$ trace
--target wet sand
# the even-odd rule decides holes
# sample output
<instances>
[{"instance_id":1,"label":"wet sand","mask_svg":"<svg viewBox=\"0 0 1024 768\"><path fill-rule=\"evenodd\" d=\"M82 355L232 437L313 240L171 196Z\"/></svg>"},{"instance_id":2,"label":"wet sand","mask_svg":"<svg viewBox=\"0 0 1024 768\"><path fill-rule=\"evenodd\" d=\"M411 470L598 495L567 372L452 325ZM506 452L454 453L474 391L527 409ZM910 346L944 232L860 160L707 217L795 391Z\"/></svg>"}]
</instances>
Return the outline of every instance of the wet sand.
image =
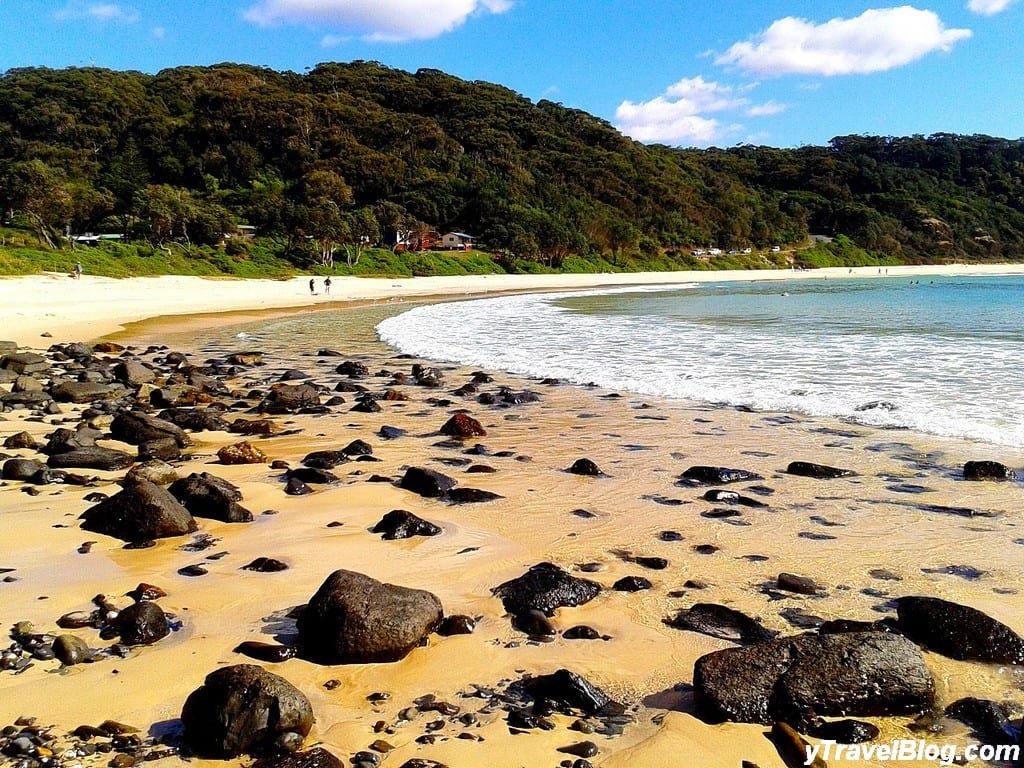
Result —
<instances>
[{"instance_id":1,"label":"wet sand","mask_svg":"<svg viewBox=\"0 0 1024 768\"><path fill-rule=\"evenodd\" d=\"M381 765L398 766L413 756L438 760L454 768L554 766L569 756L555 750L588 737L598 744L594 765L603 767L691 765L735 768L744 759L768 768L784 765L759 725L706 725L696 718L690 685L696 658L730 643L671 628L662 621L696 602L717 602L759 617L768 629L796 633L779 612L797 608L819 617L873 620L892 614L891 597L931 595L971 605L1024 633L1020 484L964 482L960 470L966 460L995 459L1020 470L1024 451L783 414L757 413L523 380L495 371L493 385L537 392L540 402L507 407L485 406L450 393L470 379L472 369L444 365L444 388L400 387L412 400L382 403L383 413L360 414L338 405L328 415L274 417L291 435L252 440L270 456L296 466L309 451L341 447L358 437L372 444L379 463L347 463L334 470L344 481L301 498L284 495L282 473L265 465L222 466L214 453L240 437L221 432L198 432L178 474L207 471L240 486L255 522L233 525L200 519L200 533L216 540L209 550L184 551L196 536L161 540L152 549L124 550L119 540L82 531L76 520L90 491L116 492L114 472L97 488L45 486L32 498L14 481L0 487L0 567L14 569L0 585L0 614L6 627L25 619L48 631L65 612L89 609L92 596L103 592L125 607L125 593L143 581L167 591L159 603L182 621L178 632L129 656L60 670L58 662L39 662L19 675L0 671L0 725L26 714L65 731L111 718L157 734L174 732L186 696L219 666L252 661L231 651L240 641L287 639L295 632L287 611L306 602L330 571L341 567L437 594L447 613L481 617L473 635L437 638L395 664L320 666L297 658L269 667L310 697L318 721L306 744L320 743L344 761L380 737L394 746ZM265 351L267 365L247 370L238 388L264 387L287 368L301 368L330 388L343 379L333 368L343 359L364 361L372 375L358 382L376 391L392 386L378 371L407 372L415 360L400 359L373 339L372 325L389 307L349 309L342 341L288 335L287 318L272 340L261 338L260 326L197 323L181 334L162 321L129 328L137 349L160 342L197 360L255 347ZM563 667L581 674L627 705L635 720L619 737L586 736L566 729L572 720L555 714L556 729L512 736L500 711L482 714L472 727L428 713L405 723L398 715L426 693L475 712L484 702L466 693ZM553 620L559 630L586 623L610 640L534 642L515 630L490 589L545 560L578 574L582 564L598 564L589 577L607 587L592 603L558 611ZM744 468L763 475L765 509L743 509L740 518L710 519L703 489L679 487L678 474L697 464ZM942 707L966 694L1024 705L1021 670L952 660L927 652ZM505 498L483 504L451 505L368 480L373 473L397 479L408 466L426 466ZM440 446L437 431L456 408L465 408L486 427L486 456ZM368 530L391 509L406 509L444 528L439 537L386 542ZM77 422L67 405L65 415L25 422L26 411L3 414L0 439L26 428L39 439L65 418ZM796 459L854 469L857 477L815 481L782 472ZM780 571L811 577L825 588L824 596L784 595L771 587ZM873 719L887 738L918 738L903 718ZM258 556L276 557L290 566L279 574L239 570ZM922 509L920 505L967 507L1001 514L971 519ZM622 576L645 576L654 588L630 594L609 589ZM583 456L596 462L607 477L581 477L563 471ZM970 744L967 727L951 721L935 743ZM628 560L630 555L665 557L669 567L653 571ZM405 429L408 435L387 442L376 436L382 424ZM91 629L74 630L94 648L109 646ZM951 565L985 571L976 579L945 572ZM417 742L437 720L445 721L431 745ZM178 569L202 563L208 575L184 577ZM467 462L491 466L494 474L467 474ZM342 358L314 356L324 346L340 351ZM375 691L391 694L385 703L366 701ZM688 580L706 581L706 589L684 588ZM662 531L676 531L682 539L665 542ZM711 544L718 551L702 555L694 547ZM373 732L382 719L394 732Z\"/></svg>"}]
</instances>

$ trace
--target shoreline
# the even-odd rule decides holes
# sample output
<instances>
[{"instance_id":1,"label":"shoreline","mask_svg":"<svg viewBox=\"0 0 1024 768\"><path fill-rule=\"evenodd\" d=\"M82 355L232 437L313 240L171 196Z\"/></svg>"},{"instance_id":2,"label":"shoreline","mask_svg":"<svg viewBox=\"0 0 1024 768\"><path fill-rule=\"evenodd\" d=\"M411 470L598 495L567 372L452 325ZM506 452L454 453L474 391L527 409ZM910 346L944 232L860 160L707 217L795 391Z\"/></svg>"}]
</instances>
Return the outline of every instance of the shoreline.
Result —
<instances>
[{"instance_id":1,"label":"shoreline","mask_svg":"<svg viewBox=\"0 0 1024 768\"><path fill-rule=\"evenodd\" d=\"M323 294L323 278L314 278L318 295L310 296L307 276L283 280L225 280L172 276L118 279L84 276L78 281L57 273L0 279L0 320L4 328L3 337L28 347L48 346L43 338L91 340L123 332L126 325L157 317L178 318L220 314L226 321L239 312L243 318L269 313L318 309L338 309L353 303L393 302L410 299L496 295L501 293L718 282L943 276L1007 275L1024 274L1024 264L993 265L934 265L891 267L828 268L816 270L766 270L536 275L471 275L446 277L388 278L333 277L330 295Z\"/></svg>"},{"instance_id":2,"label":"shoreline","mask_svg":"<svg viewBox=\"0 0 1024 768\"><path fill-rule=\"evenodd\" d=\"M433 714L403 721L399 714L417 697L432 693L472 711L474 699L461 696L473 684L493 686L503 679L569 667L628 704L635 719L619 737L596 737L598 768L663 765L685 751L703 768L735 768L743 759L774 768L783 764L758 725L707 725L694 716L689 686L696 657L732 643L668 627L663 620L696 601L720 603L759 617L773 632L798 633L782 612L864 620L878 619L891 596L922 593L971 604L1022 632L1024 611L1011 593L1024 591L1019 567L1018 484L969 484L955 477L965 459L981 458L966 441L847 425L833 419L754 413L574 386L554 386L494 371L493 385L537 391L539 403L489 408L451 390L471 379L472 367L442 364L446 385L439 390L392 384L386 370L406 372L418 359L402 359L365 331L373 298L346 314L350 332L340 334L341 358L317 358L319 340L282 337L269 346L264 367L241 371L239 390L267 386L288 368L302 369L328 387L346 380L332 369L338 360L361 360L372 373L356 380L377 391L390 386L409 394L411 401L381 402L381 414L354 414L351 400L325 414L275 417L297 433L252 441L274 458L297 466L304 454L365 438L382 461L338 467L342 482L304 497L283 496L279 474L262 465L226 466L215 461L215 450L240 438L224 432L194 432L192 455L175 464L180 475L204 470L238 485L257 520L245 526L200 520L200 531L214 539L212 553L182 551L183 536L145 550L125 551L116 540L79 530L76 518L90 489L113 493L120 473L103 473L98 488L50 487L37 497L23 496L18 482L0 490L8 525L0 544L19 581L0 585L6 599L5 623L26 619L48 628L61 612L84 609L93 593L119 595L144 580L168 591L160 603L183 620L182 630L121 660L105 659L56 674L43 663L19 677L0 672L0 709L0 727L19 715L35 715L68 729L110 717L146 729L172 729L186 695L215 667L253 661L231 651L240 640L276 640L288 609L305 601L332 568L348 568L439 595L446 611L481 617L474 635L434 639L399 663L324 667L297 659L265 666L298 686L312 701L318 723L306 746L319 742L344 761L376 739L372 725L380 719L395 724L387 767L415 757L441 761L452 768L542 768L566 757L555 750L584 738L559 717L554 731L512 735L502 719L483 715L466 739L454 736L459 725L447 721L434 744L418 742ZM604 593L587 606L559 609L552 620L559 631L586 623L610 640L535 642L515 630L490 589L546 560L599 580ZM147 344L164 340L198 360L247 348L233 332L261 320L261 312L194 317L185 327L172 314L132 325L117 337ZM745 467L764 475L769 509L750 509L737 518L708 518L702 490L679 488L674 479L691 464ZM943 704L967 695L1024 702L1015 674L927 654ZM428 466L505 497L487 504L449 505L368 480L372 473L397 479L406 466ZM462 450L439 446L438 426L461 407L485 424L487 453L473 459L498 471L467 475ZM405 508L443 527L437 538L388 542L368 532L384 511ZM827 589L824 595L778 597L765 588L781 570L813 577ZM809 460L856 469L854 478L818 482L784 474L789 460ZM26 428L38 436L76 415L73 409L60 416L0 422L0 437ZM238 569L258 555L278 557L291 567L283 574L248 573ZM998 511L1000 516L967 519L926 511L927 504ZM573 459L592 458L609 476L588 479L564 472ZM905 716L875 719L885 739L910 737ZM611 588L617 578L648 577L652 589L628 594ZM1015 468L1024 465L1024 450L988 447ZM954 724L937 742L970 743L964 727ZM384 423L407 430L404 438L384 442L376 434ZM649 571L632 556L666 557L667 568ZM200 562L210 571L200 578L183 577L177 569ZM974 580L943 570L951 566L984 569ZM379 690L391 694L390 702L369 705L366 698ZM300 309L266 308L285 320ZM86 555L77 551L84 539L96 542ZM660 537L666 529L679 533L679 542ZM693 549L703 544L718 548L708 555ZM881 568L900 580L870 575Z\"/></svg>"}]
</instances>

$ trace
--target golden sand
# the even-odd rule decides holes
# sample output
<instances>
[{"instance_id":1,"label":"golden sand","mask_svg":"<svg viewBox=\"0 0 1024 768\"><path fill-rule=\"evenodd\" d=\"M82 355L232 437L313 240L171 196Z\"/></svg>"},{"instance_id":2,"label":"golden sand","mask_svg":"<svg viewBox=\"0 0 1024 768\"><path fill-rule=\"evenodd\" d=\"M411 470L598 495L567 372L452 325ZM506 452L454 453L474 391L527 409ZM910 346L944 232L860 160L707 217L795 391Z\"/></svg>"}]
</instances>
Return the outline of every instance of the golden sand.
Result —
<instances>
[{"instance_id":1,"label":"golden sand","mask_svg":"<svg viewBox=\"0 0 1024 768\"><path fill-rule=\"evenodd\" d=\"M334 470L344 481L303 498L284 495L282 473L264 465L222 466L215 450L240 438L226 433L199 433L179 475L206 470L239 486L256 518L250 525L197 521L216 546L197 553L180 549L193 538L165 539L149 550L125 550L117 540L83 531L76 520L90 491L118 489L43 486L41 496L26 496L17 482L0 487L0 567L15 568L13 581L0 584L0 618L5 627L26 619L45 632L67 611L86 610L99 592L127 606L126 592L142 581L156 584L169 593L159 603L182 621L180 631L127 657L59 670L56 662L40 662L20 675L0 672L0 725L26 714L64 730L110 718L156 732L173 731L185 697L219 666L252 661L231 650L244 639L271 642L294 631L286 611L307 601L328 574L339 567L437 594L448 612L482 617L474 635L437 638L395 664L321 666L297 659L269 666L309 696L318 720L310 737L344 760L381 737L395 747L382 764L393 767L416 755L456 768L543 768L568 758L556 749L592 737L601 752L591 762L602 768L697 766L737 768L744 759L766 768L784 765L760 725L706 725L693 716L692 673L696 658L729 643L665 626L662 620L696 602L716 602L742 610L784 634L797 633L778 613L796 607L823 618L877 619L890 596L932 595L972 605L1024 633L1019 484L967 483L957 478L965 460L994 459L1016 468L1024 466L1024 451L806 417L755 413L569 386L548 386L492 371L496 383L540 393L541 402L493 409L449 394L472 375L467 367L443 366L447 386L438 391L405 385L410 402L383 402L382 414L351 413L343 406L324 416L274 417L299 434L253 440L270 457L296 465L308 451L340 448L358 437L371 443L380 463L348 463ZM437 716L425 714L378 735L374 723L394 723L415 698L430 693L472 712L483 703L462 693L562 667L578 672L630 707L636 721L619 737L585 736L565 729L570 720L556 714L557 730L511 736L500 711L481 715L478 727L446 722L431 746L415 742ZM591 577L607 587L628 574L648 577L655 588L634 594L605 590L590 604L556 612L558 630L587 623L610 640L533 643L514 629L490 589L546 559L572 571L584 562L601 564ZM351 309L344 344L294 338L237 383L242 389L264 385L286 368L301 367L333 387L339 360L362 359L371 370L408 371L413 360L397 360L369 331L385 308ZM703 490L676 486L677 475L695 463L743 468L763 474L769 508L744 510L745 527L703 517ZM954 661L926 653L943 706L964 695L1023 703L1021 670ZM129 330L139 348L159 341L197 360L261 344L234 338L238 332L258 333L258 324L231 326L175 332L165 323L141 324ZM366 482L372 473L396 478L413 465L430 467L505 498L488 503L457 506L422 498L389 484ZM435 446L438 429L455 407L464 407L486 427L488 455L470 457L498 471L473 475L437 460L463 458L461 452ZM368 530L391 509L406 509L443 527L439 537L386 542ZM827 590L824 597L772 596L764 590L782 571L812 577ZM858 476L823 482L782 473L794 459L852 468ZM39 438L63 418L26 423L19 412L0 422L0 439L26 428ZM920 510L919 503L1000 511L998 517L965 518ZM239 569L258 556L278 557L291 568L266 575ZM909 718L881 719L882 739L920 737L906 728ZM609 476L589 479L563 471L582 456L593 460ZM670 567L654 572L627 561L626 554L667 557ZM936 743L970 744L966 726L952 723ZM973 566L987 573L974 581L936 571L951 565ZM409 432L392 442L375 436L383 423ZM345 358L318 358L309 354L326 345L340 349ZM207 576L183 577L179 568L203 563ZM75 630L94 647L104 646L93 629ZM916 495L892 490L901 483L926 487ZM902 580L875 579L869 572L882 567ZM361 383L384 390L389 378L370 378ZM452 398L452 407L433 407L428 397ZM372 706L368 694L390 693L390 700ZM707 581L705 590L683 589L689 579ZM692 550L702 543L720 547L710 556ZM661 541L665 529L681 533L683 541ZM465 730L481 739L454 738Z\"/></svg>"}]
</instances>

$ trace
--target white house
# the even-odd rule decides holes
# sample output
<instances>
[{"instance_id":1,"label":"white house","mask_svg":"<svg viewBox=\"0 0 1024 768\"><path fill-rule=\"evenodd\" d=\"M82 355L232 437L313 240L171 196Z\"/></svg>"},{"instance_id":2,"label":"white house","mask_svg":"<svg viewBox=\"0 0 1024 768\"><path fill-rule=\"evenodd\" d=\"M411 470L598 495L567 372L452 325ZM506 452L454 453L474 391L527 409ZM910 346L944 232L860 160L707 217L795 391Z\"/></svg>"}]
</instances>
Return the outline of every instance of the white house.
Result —
<instances>
[{"instance_id":1,"label":"white house","mask_svg":"<svg viewBox=\"0 0 1024 768\"><path fill-rule=\"evenodd\" d=\"M452 250L471 250L476 240L474 236L465 233L455 232L450 232L443 235L442 240L442 245L445 249Z\"/></svg>"}]
</instances>

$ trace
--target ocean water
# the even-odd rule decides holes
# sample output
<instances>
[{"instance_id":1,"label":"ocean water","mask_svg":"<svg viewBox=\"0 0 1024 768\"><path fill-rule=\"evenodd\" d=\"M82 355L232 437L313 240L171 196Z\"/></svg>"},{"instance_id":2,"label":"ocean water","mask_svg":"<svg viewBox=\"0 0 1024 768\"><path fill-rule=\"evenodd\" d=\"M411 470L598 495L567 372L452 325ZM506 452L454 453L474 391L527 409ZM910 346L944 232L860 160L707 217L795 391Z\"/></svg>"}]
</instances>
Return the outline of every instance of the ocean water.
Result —
<instances>
[{"instance_id":1,"label":"ocean water","mask_svg":"<svg viewBox=\"0 0 1024 768\"><path fill-rule=\"evenodd\" d=\"M595 292L519 295L421 306L382 321L376 328L381 339L400 351L434 359L638 393L771 411L837 417L865 425L899 428L1024 447L1021 405L1024 387L1024 277L883 278L708 284Z\"/></svg>"}]
</instances>

